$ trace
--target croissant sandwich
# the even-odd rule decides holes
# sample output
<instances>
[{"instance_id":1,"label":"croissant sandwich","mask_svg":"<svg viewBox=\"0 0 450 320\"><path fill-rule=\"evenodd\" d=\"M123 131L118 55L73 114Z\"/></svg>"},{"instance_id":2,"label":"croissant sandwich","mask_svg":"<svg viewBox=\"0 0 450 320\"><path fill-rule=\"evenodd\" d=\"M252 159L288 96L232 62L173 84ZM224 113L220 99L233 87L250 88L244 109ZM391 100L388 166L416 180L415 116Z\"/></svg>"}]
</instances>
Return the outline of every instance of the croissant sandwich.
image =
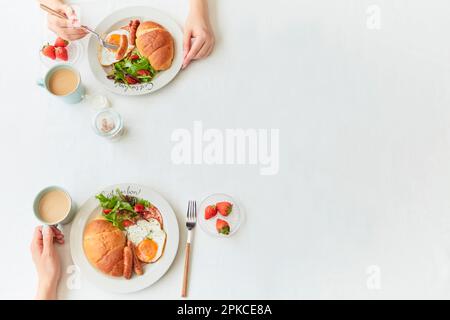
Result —
<instances>
[{"instance_id":1,"label":"croissant sandwich","mask_svg":"<svg viewBox=\"0 0 450 320\"><path fill-rule=\"evenodd\" d=\"M137 29L136 34L136 46L140 53L147 58L154 69L158 71L167 70L171 66L174 56L174 41L171 35L163 26L151 21L141 22Z\"/></svg>"},{"instance_id":2,"label":"croissant sandwich","mask_svg":"<svg viewBox=\"0 0 450 320\"><path fill-rule=\"evenodd\" d=\"M122 276L124 268L124 249L126 245L126 238L122 231L118 228L113 226L109 221L97 219L90 222L85 229L83 241L85 253L89 261L101 271L106 274L113 276Z\"/></svg>"}]
</instances>

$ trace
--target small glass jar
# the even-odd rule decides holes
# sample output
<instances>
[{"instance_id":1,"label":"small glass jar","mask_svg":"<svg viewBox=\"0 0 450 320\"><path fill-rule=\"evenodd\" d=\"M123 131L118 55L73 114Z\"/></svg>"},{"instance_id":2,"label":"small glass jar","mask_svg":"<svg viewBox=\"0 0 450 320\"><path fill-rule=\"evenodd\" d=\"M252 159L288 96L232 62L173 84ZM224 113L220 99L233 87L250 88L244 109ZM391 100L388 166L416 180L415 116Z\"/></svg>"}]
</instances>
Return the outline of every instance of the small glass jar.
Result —
<instances>
[{"instance_id":1,"label":"small glass jar","mask_svg":"<svg viewBox=\"0 0 450 320\"><path fill-rule=\"evenodd\" d=\"M119 113L109 108L105 108L97 112L94 117L92 125L94 130L97 135L111 140L115 140L121 137L123 134L124 129L123 120Z\"/></svg>"}]
</instances>

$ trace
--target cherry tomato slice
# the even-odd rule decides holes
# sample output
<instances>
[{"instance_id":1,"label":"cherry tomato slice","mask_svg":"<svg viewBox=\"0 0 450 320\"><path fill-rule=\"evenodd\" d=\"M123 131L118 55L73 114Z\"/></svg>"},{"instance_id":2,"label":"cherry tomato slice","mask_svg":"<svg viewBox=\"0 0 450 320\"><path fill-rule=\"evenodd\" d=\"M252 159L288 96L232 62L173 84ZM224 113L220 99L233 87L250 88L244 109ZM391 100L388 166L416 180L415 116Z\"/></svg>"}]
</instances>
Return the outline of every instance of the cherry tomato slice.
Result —
<instances>
[{"instance_id":1,"label":"cherry tomato slice","mask_svg":"<svg viewBox=\"0 0 450 320\"><path fill-rule=\"evenodd\" d=\"M150 76L150 71L143 69L139 70L136 72L139 76Z\"/></svg>"},{"instance_id":2,"label":"cherry tomato slice","mask_svg":"<svg viewBox=\"0 0 450 320\"><path fill-rule=\"evenodd\" d=\"M134 224L135 223L130 220L124 220L123 222L123 226L126 227L128 227Z\"/></svg>"}]
</instances>

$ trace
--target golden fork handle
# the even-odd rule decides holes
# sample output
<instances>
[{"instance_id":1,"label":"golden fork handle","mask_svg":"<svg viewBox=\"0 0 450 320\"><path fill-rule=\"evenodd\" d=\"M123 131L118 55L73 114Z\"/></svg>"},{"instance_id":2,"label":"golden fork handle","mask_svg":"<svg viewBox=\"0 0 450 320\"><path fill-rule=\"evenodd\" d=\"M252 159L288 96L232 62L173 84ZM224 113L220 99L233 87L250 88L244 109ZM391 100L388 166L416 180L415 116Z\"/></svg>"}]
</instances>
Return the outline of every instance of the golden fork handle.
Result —
<instances>
[{"instance_id":1,"label":"golden fork handle","mask_svg":"<svg viewBox=\"0 0 450 320\"><path fill-rule=\"evenodd\" d=\"M189 241L186 245L185 252L185 261L184 268L183 283L181 296L184 297L188 296L187 295L188 278L189 274L190 253L190 245Z\"/></svg>"},{"instance_id":2,"label":"golden fork handle","mask_svg":"<svg viewBox=\"0 0 450 320\"><path fill-rule=\"evenodd\" d=\"M53 9L43 4L40 4L40 8L45 11L53 15L63 19L68 20L68 18L64 15Z\"/></svg>"}]
</instances>

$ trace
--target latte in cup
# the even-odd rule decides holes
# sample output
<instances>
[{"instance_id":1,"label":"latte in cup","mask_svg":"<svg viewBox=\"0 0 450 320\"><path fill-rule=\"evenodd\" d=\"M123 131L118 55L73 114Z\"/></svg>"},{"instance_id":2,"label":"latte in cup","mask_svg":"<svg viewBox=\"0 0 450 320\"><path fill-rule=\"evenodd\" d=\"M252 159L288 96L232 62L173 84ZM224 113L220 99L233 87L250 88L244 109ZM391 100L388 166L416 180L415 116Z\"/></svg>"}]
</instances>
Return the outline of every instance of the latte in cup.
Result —
<instances>
[{"instance_id":1,"label":"latte in cup","mask_svg":"<svg viewBox=\"0 0 450 320\"><path fill-rule=\"evenodd\" d=\"M38 79L37 84L43 88L53 96L68 104L76 104L82 101L85 96L85 89L81 82L81 78L79 72L74 68L68 65L58 64L60 65L56 65L46 72L45 76L41 79Z\"/></svg>"},{"instance_id":2,"label":"latte in cup","mask_svg":"<svg viewBox=\"0 0 450 320\"><path fill-rule=\"evenodd\" d=\"M42 222L52 225L52 224L56 224L64 220L69 213L71 209L71 200L67 193L62 190L58 189L51 189L43 194L40 198L38 202L37 210L38 216Z\"/></svg>"},{"instance_id":3,"label":"latte in cup","mask_svg":"<svg viewBox=\"0 0 450 320\"><path fill-rule=\"evenodd\" d=\"M65 96L69 94L74 92L77 88L79 84L80 79L78 74L71 69L67 68L60 68L53 71L53 73L49 76L47 85L49 91L55 95L60 96Z\"/></svg>"}]
</instances>

